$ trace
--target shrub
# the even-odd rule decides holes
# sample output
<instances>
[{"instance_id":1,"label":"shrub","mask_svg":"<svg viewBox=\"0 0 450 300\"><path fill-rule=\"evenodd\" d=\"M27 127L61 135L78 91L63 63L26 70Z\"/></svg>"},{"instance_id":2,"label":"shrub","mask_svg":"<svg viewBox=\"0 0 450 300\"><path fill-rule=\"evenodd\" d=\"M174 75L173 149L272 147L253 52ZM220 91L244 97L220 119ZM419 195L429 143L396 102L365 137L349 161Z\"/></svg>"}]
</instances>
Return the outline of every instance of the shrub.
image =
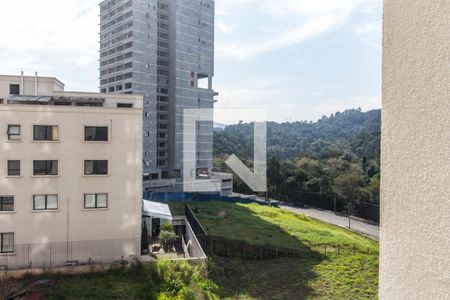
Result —
<instances>
[{"instance_id":1,"label":"shrub","mask_svg":"<svg viewBox=\"0 0 450 300\"><path fill-rule=\"evenodd\" d=\"M164 222L161 226L161 231L167 231L171 232L174 231L173 224L168 222Z\"/></svg>"},{"instance_id":2,"label":"shrub","mask_svg":"<svg viewBox=\"0 0 450 300\"><path fill-rule=\"evenodd\" d=\"M163 248L166 253L170 251L173 247L175 245L176 239L177 238L175 233L172 231L161 231L160 236L161 244Z\"/></svg>"}]
</instances>

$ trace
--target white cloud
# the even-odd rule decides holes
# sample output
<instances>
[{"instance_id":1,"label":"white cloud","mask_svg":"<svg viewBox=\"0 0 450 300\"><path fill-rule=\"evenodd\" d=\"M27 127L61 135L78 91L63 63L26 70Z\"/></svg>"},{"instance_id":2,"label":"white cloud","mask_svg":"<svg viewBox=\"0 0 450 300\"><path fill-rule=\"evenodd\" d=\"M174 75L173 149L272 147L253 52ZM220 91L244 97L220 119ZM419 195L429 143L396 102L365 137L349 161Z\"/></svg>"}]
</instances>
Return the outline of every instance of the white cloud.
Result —
<instances>
[{"instance_id":1,"label":"white cloud","mask_svg":"<svg viewBox=\"0 0 450 300\"><path fill-rule=\"evenodd\" d=\"M324 115L329 115L348 109L361 107L363 111L381 108L381 96L377 95L346 97L338 96L331 98L321 91L314 91L309 95L302 95L291 90L287 90L282 83L286 78L282 76L271 78L255 78L246 80L231 88L220 86L216 86L216 90L220 93L216 107L219 111L216 121L224 123L232 123L236 119L234 115L237 111L244 110L262 110L266 112L267 120L281 122L301 120L315 121L319 119ZM302 89L302 87L297 87L297 89Z\"/></svg>"},{"instance_id":2,"label":"white cloud","mask_svg":"<svg viewBox=\"0 0 450 300\"><path fill-rule=\"evenodd\" d=\"M371 33L377 34L381 34L382 30L382 27L381 23L366 23L361 25L360 25L355 28L355 32L360 35L365 34L373 34Z\"/></svg>"},{"instance_id":3,"label":"white cloud","mask_svg":"<svg viewBox=\"0 0 450 300\"><path fill-rule=\"evenodd\" d=\"M221 33L226 34L231 34L233 32L234 28L233 26L229 25L222 21L218 21L216 25L217 28Z\"/></svg>"},{"instance_id":4,"label":"white cloud","mask_svg":"<svg viewBox=\"0 0 450 300\"><path fill-rule=\"evenodd\" d=\"M348 24L351 15L364 5L379 1L377 0L304 0L268 0L224 0L225 2L218 3L222 10L230 12L235 11L240 8L242 9L247 6L251 6L260 14L267 17L264 21L273 27L273 32L269 35L265 34L259 39L250 43L241 41L229 43L219 43L217 48L220 54L237 57L243 59L280 49L301 43L324 34L338 29ZM268 27L266 25L260 26L255 30L260 30Z\"/></svg>"},{"instance_id":5,"label":"white cloud","mask_svg":"<svg viewBox=\"0 0 450 300\"><path fill-rule=\"evenodd\" d=\"M22 70L29 72L38 71L43 75L49 75L59 77L65 77L70 81L66 83L71 87L70 79L76 81L77 77L87 81L80 86L94 90L98 84L97 79L93 82L87 82L88 79L97 78L97 73L99 18L98 0L42 0L38 1L24 0L0 1L0 17L2 24L0 28L0 54L2 58L0 62L0 69L5 73L17 74ZM93 73L85 77L86 72Z\"/></svg>"},{"instance_id":6,"label":"white cloud","mask_svg":"<svg viewBox=\"0 0 450 300\"><path fill-rule=\"evenodd\" d=\"M381 22L377 23L367 23L356 26L354 30L356 34L360 37L362 41L366 43L370 48L375 49L378 51L381 51L382 41L381 43L382 35L382 26Z\"/></svg>"}]
</instances>

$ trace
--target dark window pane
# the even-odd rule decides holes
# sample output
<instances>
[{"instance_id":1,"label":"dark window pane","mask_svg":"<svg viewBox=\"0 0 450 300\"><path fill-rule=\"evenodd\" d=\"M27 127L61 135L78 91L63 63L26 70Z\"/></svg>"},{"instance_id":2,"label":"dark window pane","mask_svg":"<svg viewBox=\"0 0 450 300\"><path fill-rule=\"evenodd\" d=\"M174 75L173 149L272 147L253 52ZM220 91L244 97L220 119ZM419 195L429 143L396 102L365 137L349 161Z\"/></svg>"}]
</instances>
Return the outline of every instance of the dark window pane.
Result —
<instances>
[{"instance_id":1,"label":"dark window pane","mask_svg":"<svg viewBox=\"0 0 450 300\"><path fill-rule=\"evenodd\" d=\"M10 84L10 95L19 95L20 93L20 85L16 84Z\"/></svg>"},{"instance_id":2,"label":"dark window pane","mask_svg":"<svg viewBox=\"0 0 450 300\"><path fill-rule=\"evenodd\" d=\"M59 127L55 126L34 125L33 128L33 139L36 141L57 141L58 139L58 128Z\"/></svg>"},{"instance_id":3,"label":"dark window pane","mask_svg":"<svg viewBox=\"0 0 450 300\"><path fill-rule=\"evenodd\" d=\"M119 108L133 108L133 104L129 103L118 103L117 106Z\"/></svg>"},{"instance_id":4,"label":"dark window pane","mask_svg":"<svg viewBox=\"0 0 450 300\"><path fill-rule=\"evenodd\" d=\"M9 160L8 163L8 173L7 171L8 176L20 176L20 160Z\"/></svg>"},{"instance_id":5,"label":"dark window pane","mask_svg":"<svg viewBox=\"0 0 450 300\"><path fill-rule=\"evenodd\" d=\"M85 162L85 175L107 175L108 173L108 161L106 160L88 160L86 161Z\"/></svg>"},{"instance_id":6,"label":"dark window pane","mask_svg":"<svg viewBox=\"0 0 450 300\"><path fill-rule=\"evenodd\" d=\"M85 141L108 141L108 127L85 127Z\"/></svg>"},{"instance_id":7,"label":"dark window pane","mask_svg":"<svg viewBox=\"0 0 450 300\"><path fill-rule=\"evenodd\" d=\"M14 211L14 197L12 196L1 196L0 199L0 211Z\"/></svg>"},{"instance_id":8,"label":"dark window pane","mask_svg":"<svg viewBox=\"0 0 450 300\"><path fill-rule=\"evenodd\" d=\"M58 175L58 161L56 160L37 160L33 161L33 175L35 176L39 176Z\"/></svg>"},{"instance_id":9,"label":"dark window pane","mask_svg":"<svg viewBox=\"0 0 450 300\"><path fill-rule=\"evenodd\" d=\"M46 140L46 127L44 126L34 126L34 140L39 140L37 141Z\"/></svg>"},{"instance_id":10,"label":"dark window pane","mask_svg":"<svg viewBox=\"0 0 450 300\"><path fill-rule=\"evenodd\" d=\"M95 174L105 174L105 176L108 172L108 161L104 160L100 160L102 161L96 161L96 169L97 173Z\"/></svg>"}]
</instances>

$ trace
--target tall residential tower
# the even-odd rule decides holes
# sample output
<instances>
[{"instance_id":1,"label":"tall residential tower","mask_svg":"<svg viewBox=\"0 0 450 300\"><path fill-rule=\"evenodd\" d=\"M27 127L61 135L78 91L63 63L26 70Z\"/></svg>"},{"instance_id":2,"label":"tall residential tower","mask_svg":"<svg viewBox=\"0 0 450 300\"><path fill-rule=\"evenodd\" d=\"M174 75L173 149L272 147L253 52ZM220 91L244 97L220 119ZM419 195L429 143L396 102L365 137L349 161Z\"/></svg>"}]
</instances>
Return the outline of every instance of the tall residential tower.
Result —
<instances>
[{"instance_id":1,"label":"tall residential tower","mask_svg":"<svg viewBox=\"0 0 450 300\"><path fill-rule=\"evenodd\" d=\"M178 183L182 182L183 166L183 109L212 109L214 105L214 92L212 88L212 78L214 74L214 9L215 5L213 0L106 0L100 3L101 28L100 35L100 92L113 93L139 93L144 95L144 188L149 189L175 186L175 178ZM197 129L196 162L195 174L209 177L212 167L213 143L213 122L199 122Z\"/></svg>"}]
</instances>

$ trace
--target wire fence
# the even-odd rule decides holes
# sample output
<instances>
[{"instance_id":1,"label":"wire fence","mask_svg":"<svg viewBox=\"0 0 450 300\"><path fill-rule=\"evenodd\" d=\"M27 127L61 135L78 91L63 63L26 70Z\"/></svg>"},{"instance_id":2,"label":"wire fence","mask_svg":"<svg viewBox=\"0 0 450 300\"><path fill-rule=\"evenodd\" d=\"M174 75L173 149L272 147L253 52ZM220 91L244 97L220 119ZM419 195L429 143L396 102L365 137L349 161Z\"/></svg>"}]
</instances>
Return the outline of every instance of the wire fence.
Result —
<instances>
[{"instance_id":1,"label":"wire fence","mask_svg":"<svg viewBox=\"0 0 450 300\"><path fill-rule=\"evenodd\" d=\"M14 253L0 256L0 270L12 270L38 268L46 268L81 265L89 265L111 263L124 263L124 261L134 256L138 255L140 251L139 246L134 239L118 239L116 240L73 241L66 242L23 244L15 245Z\"/></svg>"},{"instance_id":2,"label":"wire fence","mask_svg":"<svg viewBox=\"0 0 450 300\"><path fill-rule=\"evenodd\" d=\"M208 235L206 231L196 217L194 213L186 201L185 206L185 216L188 222L191 227L193 232L197 238L198 241L204 253L207 254L208 252Z\"/></svg>"},{"instance_id":3,"label":"wire fence","mask_svg":"<svg viewBox=\"0 0 450 300\"><path fill-rule=\"evenodd\" d=\"M334 257L345 256L362 254L367 255L377 255L378 251L370 248L364 249L355 245L325 244L316 244L308 243L301 245L297 248L278 247L250 244L244 241L228 239L210 235L208 239L209 241L209 254L210 256L214 255L226 257L231 257L247 259L276 259L284 257L323 257L321 256Z\"/></svg>"}]
</instances>

